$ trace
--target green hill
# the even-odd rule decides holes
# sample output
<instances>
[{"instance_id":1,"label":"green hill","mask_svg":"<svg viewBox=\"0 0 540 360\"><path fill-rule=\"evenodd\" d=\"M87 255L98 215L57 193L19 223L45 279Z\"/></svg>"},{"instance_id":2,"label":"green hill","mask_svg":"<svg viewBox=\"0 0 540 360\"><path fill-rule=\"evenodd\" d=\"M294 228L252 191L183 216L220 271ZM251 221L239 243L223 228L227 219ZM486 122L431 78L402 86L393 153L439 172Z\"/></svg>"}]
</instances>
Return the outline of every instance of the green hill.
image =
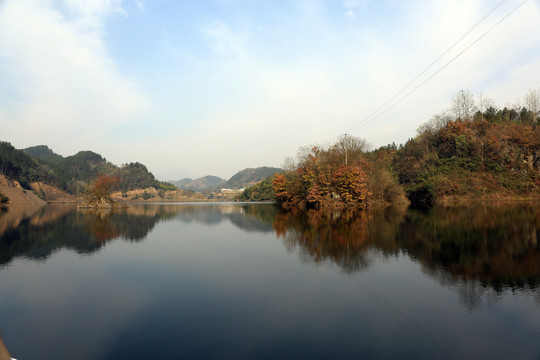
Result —
<instances>
[{"instance_id":1,"label":"green hill","mask_svg":"<svg viewBox=\"0 0 540 360\"><path fill-rule=\"evenodd\" d=\"M117 176L120 180L117 190L125 191L142 188L153 187L161 189L175 189L173 185L158 181L145 165L137 162L117 166L109 162L102 156L92 151L81 151L74 155L66 157L56 154L47 145L40 145L21 150L17 150L10 144L6 142L0 142L0 171L10 179L19 181L24 188L29 189L32 182L42 182L59 188L73 194L77 194L85 190L87 184L91 182L100 174L111 176Z\"/></svg>"},{"instance_id":2,"label":"green hill","mask_svg":"<svg viewBox=\"0 0 540 360\"><path fill-rule=\"evenodd\" d=\"M177 187L181 190L189 190L197 192L212 191L217 189L223 185L227 181L219 177L209 175L197 179L193 179L187 178L176 181L169 182Z\"/></svg>"},{"instance_id":3,"label":"green hill","mask_svg":"<svg viewBox=\"0 0 540 360\"><path fill-rule=\"evenodd\" d=\"M229 179L226 183L222 185L223 188L238 189L245 188L246 186L253 185L258 182L263 180L277 173L283 173L284 169L278 168L269 167L263 166L265 167L251 168L247 168L238 172Z\"/></svg>"},{"instance_id":4,"label":"green hill","mask_svg":"<svg viewBox=\"0 0 540 360\"><path fill-rule=\"evenodd\" d=\"M59 161L64 158L62 156L53 152L48 146L44 145L39 145L24 149L23 151L32 157L38 160L46 161L50 162Z\"/></svg>"},{"instance_id":5,"label":"green hill","mask_svg":"<svg viewBox=\"0 0 540 360\"><path fill-rule=\"evenodd\" d=\"M66 184L55 172L52 168L43 165L22 150L15 149L9 142L0 142L0 172L10 179L18 181L24 189L30 189L30 183L35 182L42 182L61 187L66 186Z\"/></svg>"},{"instance_id":6,"label":"green hill","mask_svg":"<svg viewBox=\"0 0 540 360\"><path fill-rule=\"evenodd\" d=\"M184 189L184 187L187 183L188 184L194 180L190 178L183 178L183 179L175 181L169 180L168 182L172 184L178 188L179 189Z\"/></svg>"}]
</instances>

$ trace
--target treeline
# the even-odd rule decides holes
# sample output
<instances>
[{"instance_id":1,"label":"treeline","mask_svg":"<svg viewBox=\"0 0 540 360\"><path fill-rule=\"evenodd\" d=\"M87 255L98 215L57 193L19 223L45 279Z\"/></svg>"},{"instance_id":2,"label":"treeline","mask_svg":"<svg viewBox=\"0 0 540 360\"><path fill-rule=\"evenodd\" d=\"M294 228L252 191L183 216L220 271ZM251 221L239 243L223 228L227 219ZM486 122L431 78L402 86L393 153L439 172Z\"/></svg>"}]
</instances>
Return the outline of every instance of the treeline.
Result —
<instances>
[{"instance_id":1,"label":"treeline","mask_svg":"<svg viewBox=\"0 0 540 360\"><path fill-rule=\"evenodd\" d=\"M23 151L14 148L10 143L1 141L0 144L0 174L2 174L8 178L19 182L23 188L30 189L30 183L40 181L62 188L66 188L66 183L50 167L39 164L37 160L31 157Z\"/></svg>"},{"instance_id":2,"label":"treeline","mask_svg":"<svg viewBox=\"0 0 540 360\"><path fill-rule=\"evenodd\" d=\"M273 187L274 174L270 176L254 185L246 187L244 191L239 195L237 196L235 200L240 201L275 201L276 197Z\"/></svg>"},{"instance_id":3,"label":"treeline","mask_svg":"<svg viewBox=\"0 0 540 360\"><path fill-rule=\"evenodd\" d=\"M0 172L10 179L18 181L24 189L30 189L30 184L34 182L41 182L55 186L72 194L78 194L85 191L89 183L95 180L99 174L118 178L119 181L114 190L125 191L141 188L153 187L163 190L170 190L177 189L173 185L158 181L154 176L143 164L137 162L117 166L109 162L102 156L91 151L81 151L74 155L66 157L56 154L46 146L42 145L20 150L16 149L10 144L6 142L0 142Z\"/></svg>"},{"instance_id":4,"label":"treeline","mask_svg":"<svg viewBox=\"0 0 540 360\"><path fill-rule=\"evenodd\" d=\"M273 181L273 187L277 203L287 206L296 206L310 208L328 207L366 207L371 204L378 203L389 203L405 201L404 191L398 182L398 176L392 166L396 151L391 149L369 152L367 141L350 136L343 136L334 144L327 147L316 146L309 148L301 148L296 160L288 159L287 171L283 174L275 174Z\"/></svg>"},{"instance_id":5,"label":"treeline","mask_svg":"<svg viewBox=\"0 0 540 360\"><path fill-rule=\"evenodd\" d=\"M461 90L453 99L450 109L436 116L418 129L418 135L401 146L393 162L395 171L411 202L415 204L429 204L441 198L511 198L538 197L540 190L540 131L539 124L540 102L540 91L531 90L525 97L527 106L518 111L519 107L498 109L489 101L480 96L476 98L467 90Z\"/></svg>"},{"instance_id":6,"label":"treeline","mask_svg":"<svg viewBox=\"0 0 540 360\"><path fill-rule=\"evenodd\" d=\"M365 207L370 205L396 203L407 199L414 205L427 205L442 199L467 199L538 198L540 191L540 91L530 90L525 97L524 105L498 109L491 100L480 95L476 97L467 90L460 90L454 98L449 109L437 115L419 128L417 136L398 146L392 144L370 151L365 140L349 136L343 136L333 145L324 147L318 146L300 148L296 160L287 159L286 172L272 177L274 194L264 191L265 197L276 200L279 204L313 208L332 206L346 206ZM256 200L263 191L257 186L245 190L239 200Z\"/></svg>"}]
</instances>

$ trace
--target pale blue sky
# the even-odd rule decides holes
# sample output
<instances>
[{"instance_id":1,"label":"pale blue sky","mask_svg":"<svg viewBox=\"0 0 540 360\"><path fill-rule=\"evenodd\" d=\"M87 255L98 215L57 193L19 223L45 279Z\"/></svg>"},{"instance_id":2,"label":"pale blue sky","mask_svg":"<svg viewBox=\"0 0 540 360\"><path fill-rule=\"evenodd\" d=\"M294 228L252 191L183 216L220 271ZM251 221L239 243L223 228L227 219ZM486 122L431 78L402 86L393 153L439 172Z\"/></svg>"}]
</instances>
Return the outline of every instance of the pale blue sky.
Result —
<instances>
[{"instance_id":1,"label":"pale blue sky","mask_svg":"<svg viewBox=\"0 0 540 360\"><path fill-rule=\"evenodd\" d=\"M223 0L207 1L133 0L0 0L0 140L11 142L17 149L44 143L65 157L81 150L95 150L117 165L140 160L161 180L214 175L227 178L245 167L281 166L286 156L294 156L299 146L330 143L364 119L424 69L500 2L500 0L372 1L368 0L258 1ZM540 87L540 0L530 0L429 82L392 109L352 133L377 146L403 142L414 135L418 126L449 106L451 97L463 87L491 98L500 106L517 104L529 89ZM420 79L425 79L455 56L523 1L506 0L477 28Z\"/></svg>"}]
</instances>

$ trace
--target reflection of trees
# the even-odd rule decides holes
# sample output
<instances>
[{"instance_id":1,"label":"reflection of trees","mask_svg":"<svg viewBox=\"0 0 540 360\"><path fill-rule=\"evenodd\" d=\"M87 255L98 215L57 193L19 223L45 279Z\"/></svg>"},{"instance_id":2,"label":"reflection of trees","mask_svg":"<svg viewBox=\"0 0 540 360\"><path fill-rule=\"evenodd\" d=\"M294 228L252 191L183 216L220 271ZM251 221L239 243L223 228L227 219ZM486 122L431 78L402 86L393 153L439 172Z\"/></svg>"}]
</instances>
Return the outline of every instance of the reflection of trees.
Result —
<instances>
[{"instance_id":1,"label":"reflection of trees","mask_svg":"<svg viewBox=\"0 0 540 360\"><path fill-rule=\"evenodd\" d=\"M438 274L441 267L451 275L451 281L464 280L476 280L485 286L489 285L497 291L526 287L535 288L540 282L540 248L538 244L538 238L540 230L540 206L536 205L506 206L455 208L448 209L434 208L428 213L411 212L400 238L400 246L406 248L414 257L419 259L426 271L444 282L449 281Z\"/></svg>"},{"instance_id":2,"label":"reflection of trees","mask_svg":"<svg viewBox=\"0 0 540 360\"><path fill-rule=\"evenodd\" d=\"M99 243L121 237L126 240L133 241L140 241L144 239L157 222L173 218L176 214L173 208L164 206L146 205L132 206L121 210L101 209L87 209L79 210L80 219L91 232Z\"/></svg>"},{"instance_id":3,"label":"reflection of trees","mask_svg":"<svg viewBox=\"0 0 540 360\"><path fill-rule=\"evenodd\" d=\"M300 251L300 256L303 261L312 261L316 263L327 261L333 262L340 266L347 273L358 271L367 268L371 261L372 253L367 250L375 246L375 241L379 241L381 246L389 248L389 252L393 250L392 244L395 238L395 233L403 213L392 209L382 212L373 213L356 209L328 210L324 209L304 211L293 209L278 213L275 218L274 227L278 236L283 238L284 243L289 252L298 247Z\"/></svg>"},{"instance_id":4,"label":"reflection of trees","mask_svg":"<svg viewBox=\"0 0 540 360\"><path fill-rule=\"evenodd\" d=\"M302 260L317 263L329 260L337 264L347 272L359 271L367 267L376 252L388 257L403 252L422 265L424 273L438 280L441 284L457 288L464 303L468 308L474 309L484 295L492 296L508 289L536 289L540 283L540 247L538 243L540 232L540 204L498 205L448 208L436 207L427 212L390 209L378 212L346 210L342 211L313 210L305 212L295 210L279 212L275 217L274 226L277 236L282 237L287 250L299 249ZM492 295L487 290L495 291Z\"/></svg>"},{"instance_id":5,"label":"reflection of trees","mask_svg":"<svg viewBox=\"0 0 540 360\"><path fill-rule=\"evenodd\" d=\"M82 254L94 252L101 248L106 242L120 237L132 241L138 241L143 240L157 222L175 216L165 207L157 207L147 209L137 206L115 211L94 210L76 211L76 207L62 206L46 206L33 213L30 217L23 217L17 221L17 227L10 227L0 235L0 266L8 263L15 257L25 257L33 259L46 259L53 253L62 248L68 248Z\"/></svg>"},{"instance_id":6,"label":"reflection of trees","mask_svg":"<svg viewBox=\"0 0 540 360\"><path fill-rule=\"evenodd\" d=\"M377 211L341 210L279 211L270 204L181 204L159 205L143 204L115 211L97 212L93 210L77 211L71 206L46 206L34 210L0 214L0 220L5 222L0 233L0 266L19 256L35 259L44 259L58 249L69 248L83 254L97 251L108 241L119 238L131 241L142 241L159 220L173 219L184 222L200 222L211 225L226 221L248 232L263 232L275 231L289 251L298 250L302 261L316 263L333 262L348 273L366 269L376 256L392 256L402 253L419 262L424 273L446 286L457 289L465 305L472 310L487 296L494 296L506 290L537 290L540 283L540 247L538 240L540 233L540 204L525 204L447 208L437 207L425 212L393 208Z\"/></svg>"},{"instance_id":7,"label":"reflection of trees","mask_svg":"<svg viewBox=\"0 0 540 360\"><path fill-rule=\"evenodd\" d=\"M211 225L227 220L246 231L271 232L275 208L269 204L258 206L254 204L237 205L179 204L160 205L150 204L140 204L117 210L105 209L77 209L72 206L48 206L29 209L13 208L1 214L0 230L0 266L9 263L13 258L22 256L34 259L46 259L58 249L67 248L82 253L91 253L97 251L109 241L119 238L130 241L142 241L158 222L173 218L185 222L201 222Z\"/></svg>"},{"instance_id":8,"label":"reflection of trees","mask_svg":"<svg viewBox=\"0 0 540 360\"><path fill-rule=\"evenodd\" d=\"M498 293L508 290L537 290L540 280L540 248L538 241L540 230L540 204L489 205L485 206L444 208L433 208L428 213L410 212L402 229L399 241L399 246L406 249L412 257L419 260L425 273L438 280L442 285L456 287L465 306L472 310L480 304L483 296L496 298Z\"/></svg>"},{"instance_id":9,"label":"reflection of trees","mask_svg":"<svg viewBox=\"0 0 540 360\"><path fill-rule=\"evenodd\" d=\"M22 220L30 217L41 209L43 205L31 203L27 204L22 204L18 206L4 207L0 205L0 235L9 230L18 227Z\"/></svg>"}]
</instances>

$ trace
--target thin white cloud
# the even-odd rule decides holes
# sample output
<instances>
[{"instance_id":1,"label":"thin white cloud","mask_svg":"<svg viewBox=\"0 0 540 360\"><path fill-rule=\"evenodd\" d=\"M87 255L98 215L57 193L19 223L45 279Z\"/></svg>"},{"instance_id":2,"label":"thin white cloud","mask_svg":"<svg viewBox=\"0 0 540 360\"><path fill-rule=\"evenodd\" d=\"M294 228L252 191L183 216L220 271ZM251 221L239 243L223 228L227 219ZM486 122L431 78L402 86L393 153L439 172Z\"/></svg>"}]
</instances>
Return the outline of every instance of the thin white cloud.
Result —
<instances>
[{"instance_id":1,"label":"thin white cloud","mask_svg":"<svg viewBox=\"0 0 540 360\"><path fill-rule=\"evenodd\" d=\"M231 55L240 58L244 57L246 54L243 38L235 33L227 23L219 21L214 21L200 26L200 31L208 38L208 46L217 53L223 55Z\"/></svg>"},{"instance_id":2,"label":"thin white cloud","mask_svg":"<svg viewBox=\"0 0 540 360\"><path fill-rule=\"evenodd\" d=\"M147 101L135 84L122 75L109 55L102 37L102 28L105 17L120 10L118 1L97 1L93 2L66 0L72 14L69 18L52 6L52 2L28 1L5 1L0 12L0 70L6 76L2 86L14 93L9 113L3 112L1 120L4 136L15 141L17 146L27 146L39 143L47 143L65 151L85 144L98 143L111 125L125 122L144 111ZM3 124L15 122L21 126L7 127Z\"/></svg>"},{"instance_id":3,"label":"thin white cloud","mask_svg":"<svg viewBox=\"0 0 540 360\"><path fill-rule=\"evenodd\" d=\"M104 18L113 14L119 14L127 16L127 12L123 9L121 0L61 0L65 5L72 16L75 19L78 26L94 28L94 30L102 27Z\"/></svg>"},{"instance_id":4,"label":"thin white cloud","mask_svg":"<svg viewBox=\"0 0 540 360\"><path fill-rule=\"evenodd\" d=\"M354 9L349 9L343 13L344 17L351 19L354 19L355 18L355 14L353 10Z\"/></svg>"}]
</instances>

